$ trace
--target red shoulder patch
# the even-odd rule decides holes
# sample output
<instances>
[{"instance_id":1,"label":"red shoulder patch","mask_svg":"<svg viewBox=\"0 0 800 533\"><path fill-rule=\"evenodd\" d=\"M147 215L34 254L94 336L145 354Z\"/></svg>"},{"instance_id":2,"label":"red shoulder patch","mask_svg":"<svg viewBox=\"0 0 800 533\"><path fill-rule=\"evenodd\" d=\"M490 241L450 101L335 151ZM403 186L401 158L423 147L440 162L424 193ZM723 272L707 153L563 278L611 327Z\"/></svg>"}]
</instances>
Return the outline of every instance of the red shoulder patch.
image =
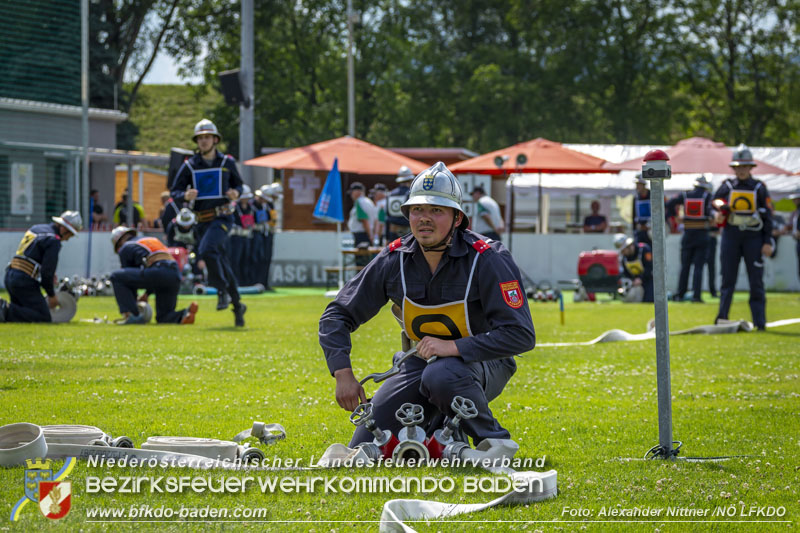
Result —
<instances>
[{"instance_id":1,"label":"red shoulder patch","mask_svg":"<svg viewBox=\"0 0 800 533\"><path fill-rule=\"evenodd\" d=\"M510 307L516 309L521 307L524 301L520 285L517 280L512 280L514 281L502 282L499 284L505 303Z\"/></svg>"},{"instance_id":2,"label":"red shoulder patch","mask_svg":"<svg viewBox=\"0 0 800 533\"><path fill-rule=\"evenodd\" d=\"M644 257L645 260L648 261L652 261L652 253L650 252L645 252Z\"/></svg>"},{"instance_id":3,"label":"red shoulder patch","mask_svg":"<svg viewBox=\"0 0 800 533\"><path fill-rule=\"evenodd\" d=\"M472 247L480 254L481 254L490 248L490 247L486 242L482 240L479 240L472 244Z\"/></svg>"},{"instance_id":4,"label":"red shoulder patch","mask_svg":"<svg viewBox=\"0 0 800 533\"><path fill-rule=\"evenodd\" d=\"M402 243L402 239L401 238L397 238L397 239L391 242L388 246L388 248L390 252L394 251L400 247Z\"/></svg>"}]
</instances>

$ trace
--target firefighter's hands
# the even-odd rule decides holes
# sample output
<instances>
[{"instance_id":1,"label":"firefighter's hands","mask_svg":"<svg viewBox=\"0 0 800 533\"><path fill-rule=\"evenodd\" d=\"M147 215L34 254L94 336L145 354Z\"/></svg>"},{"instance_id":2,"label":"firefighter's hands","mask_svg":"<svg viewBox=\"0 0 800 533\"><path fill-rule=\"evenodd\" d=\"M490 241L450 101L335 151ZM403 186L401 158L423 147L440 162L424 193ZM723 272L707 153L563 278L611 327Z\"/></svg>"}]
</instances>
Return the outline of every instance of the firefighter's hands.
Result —
<instances>
[{"instance_id":1,"label":"firefighter's hands","mask_svg":"<svg viewBox=\"0 0 800 533\"><path fill-rule=\"evenodd\" d=\"M767 243L762 246L761 251L762 256L767 257L771 257L774 250L772 245L768 243Z\"/></svg>"},{"instance_id":2,"label":"firefighter's hands","mask_svg":"<svg viewBox=\"0 0 800 533\"><path fill-rule=\"evenodd\" d=\"M231 188L226 191L226 195L230 201L236 201L239 197L239 192L235 189Z\"/></svg>"},{"instance_id":3,"label":"firefighter's hands","mask_svg":"<svg viewBox=\"0 0 800 533\"><path fill-rule=\"evenodd\" d=\"M418 355L423 359L428 360L435 356L441 357L456 356L460 355L457 347L455 341L439 339L434 337L426 336L416 346Z\"/></svg>"},{"instance_id":4,"label":"firefighter's hands","mask_svg":"<svg viewBox=\"0 0 800 533\"><path fill-rule=\"evenodd\" d=\"M196 198L198 194L198 190L193 188L190 188L185 191L184 197L185 201L192 201Z\"/></svg>"},{"instance_id":5,"label":"firefighter's hands","mask_svg":"<svg viewBox=\"0 0 800 533\"><path fill-rule=\"evenodd\" d=\"M714 223L718 225L722 224L726 221L727 217L726 215L719 211L714 212Z\"/></svg>"},{"instance_id":6,"label":"firefighter's hands","mask_svg":"<svg viewBox=\"0 0 800 533\"><path fill-rule=\"evenodd\" d=\"M147 303L148 302L149 294L146 292L142 294L138 299L139 302Z\"/></svg>"},{"instance_id":7,"label":"firefighter's hands","mask_svg":"<svg viewBox=\"0 0 800 533\"><path fill-rule=\"evenodd\" d=\"M336 380L336 400L339 406L349 411L353 412L358 405L367 401L365 392L362 386L356 379L351 368L343 368L334 372L334 376Z\"/></svg>"},{"instance_id":8,"label":"firefighter's hands","mask_svg":"<svg viewBox=\"0 0 800 533\"><path fill-rule=\"evenodd\" d=\"M54 309L58 307L59 306L59 302L58 298L54 295L52 296L48 296L47 299L48 306L50 309Z\"/></svg>"}]
</instances>

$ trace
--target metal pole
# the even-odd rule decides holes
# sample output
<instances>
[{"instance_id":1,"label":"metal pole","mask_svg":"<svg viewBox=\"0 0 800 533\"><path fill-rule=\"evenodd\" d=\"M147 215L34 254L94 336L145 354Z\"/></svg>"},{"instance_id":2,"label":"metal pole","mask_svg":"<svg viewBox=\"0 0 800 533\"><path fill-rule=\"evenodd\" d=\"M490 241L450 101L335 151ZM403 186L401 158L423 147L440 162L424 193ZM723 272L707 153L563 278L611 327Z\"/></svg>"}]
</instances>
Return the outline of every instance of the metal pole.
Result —
<instances>
[{"instance_id":1,"label":"metal pole","mask_svg":"<svg viewBox=\"0 0 800 533\"><path fill-rule=\"evenodd\" d=\"M81 185L81 190L77 191L79 200L75 202L80 208L84 218L88 220L89 216L88 209L89 175L89 121L88 117L89 99L89 78L88 74L89 68L89 5L88 0L81 0L81 92L82 114L81 126L82 134L82 147L83 163Z\"/></svg>"},{"instance_id":2,"label":"metal pole","mask_svg":"<svg viewBox=\"0 0 800 533\"><path fill-rule=\"evenodd\" d=\"M541 178L542 180L541 171L538 175L537 200L538 205L537 208L538 219L537 224L537 233L542 234L543 221L542 212L543 208L542 191Z\"/></svg>"},{"instance_id":3,"label":"metal pole","mask_svg":"<svg viewBox=\"0 0 800 533\"><path fill-rule=\"evenodd\" d=\"M239 137L240 142L239 153L239 159L242 163L254 157L254 15L253 0L242 0L241 7L241 45L240 80L246 101L240 105L240 114ZM252 170L249 166L242 164L240 170L244 182L251 186L253 185Z\"/></svg>"},{"instance_id":4,"label":"metal pole","mask_svg":"<svg viewBox=\"0 0 800 533\"><path fill-rule=\"evenodd\" d=\"M133 169L132 162L129 161L127 167L127 191L126 216L127 218L126 223L127 227L135 228L133 213Z\"/></svg>"},{"instance_id":5,"label":"metal pole","mask_svg":"<svg viewBox=\"0 0 800 533\"><path fill-rule=\"evenodd\" d=\"M658 415L659 425L659 444L665 457L671 457L672 445L672 420L670 366L668 314L666 291L665 232L663 179L651 179L651 203L653 230L653 263L657 370Z\"/></svg>"},{"instance_id":6,"label":"metal pole","mask_svg":"<svg viewBox=\"0 0 800 533\"><path fill-rule=\"evenodd\" d=\"M347 26L348 36L347 59L347 80L348 102L348 133L351 137L355 137L355 105L354 82L353 34L353 23L352 0L347 0Z\"/></svg>"},{"instance_id":7,"label":"metal pole","mask_svg":"<svg viewBox=\"0 0 800 533\"><path fill-rule=\"evenodd\" d=\"M508 243L509 252L511 249L511 226L513 190L513 178L504 176L506 183L506 197L505 220L505 224L507 235L505 242Z\"/></svg>"}]
</instances>

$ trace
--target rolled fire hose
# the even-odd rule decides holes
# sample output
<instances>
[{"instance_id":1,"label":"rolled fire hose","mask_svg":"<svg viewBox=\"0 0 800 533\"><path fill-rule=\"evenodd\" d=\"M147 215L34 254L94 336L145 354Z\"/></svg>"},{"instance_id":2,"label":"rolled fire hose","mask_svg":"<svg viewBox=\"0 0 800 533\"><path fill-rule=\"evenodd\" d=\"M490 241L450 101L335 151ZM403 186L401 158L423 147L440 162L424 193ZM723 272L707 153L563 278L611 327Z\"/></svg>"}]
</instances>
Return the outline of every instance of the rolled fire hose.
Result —
<instances>
[{"instance_id":1,"label":"rolled fire hose","mask_svg":"<svg viewBox=\"0 0 800 533\"><path fill-rule=\"evenodd\" d=\"M536 347L554 347L587 346L609 342L622 342L647 340L655 338L654 320L648 323L648 331L640 334L634 334L618 329L609 330L592 340L583 342L549 343L537 343ZM726 321L721 319L719 324L703 325L687 329L675 331L670 331L670 335L703 334L723 334L753 331L753 324L745 320ZM773 328L800 323L800 318L794 318L765 323L767 328Z\"/></svg>"},{"instance_id":2,"label":"rolled fire hose","mask_svg":"<svg viewBox=\"0 0 800 533\"><path fill-rule=\"evenodd\" d=\"M70 321L75 316L77 309L77 302L75 297L71 293L64 291L56 291L55 295L58 300L58 305L55 309L50 309L51 319L52 323L65 323Z\"/></svg>"},{"instance_id":3,"label":"rolled fire hose","mask_svg":"<svg viewBox=\"0 0 800 533\"><path fill-rule=\"evenodd\" d=\"M150 323L153 317L153 312L152 308L148 302L140 301L136 303L137 305L139 313L144 319L144 323Z\"/></svg>"}]
</instances>

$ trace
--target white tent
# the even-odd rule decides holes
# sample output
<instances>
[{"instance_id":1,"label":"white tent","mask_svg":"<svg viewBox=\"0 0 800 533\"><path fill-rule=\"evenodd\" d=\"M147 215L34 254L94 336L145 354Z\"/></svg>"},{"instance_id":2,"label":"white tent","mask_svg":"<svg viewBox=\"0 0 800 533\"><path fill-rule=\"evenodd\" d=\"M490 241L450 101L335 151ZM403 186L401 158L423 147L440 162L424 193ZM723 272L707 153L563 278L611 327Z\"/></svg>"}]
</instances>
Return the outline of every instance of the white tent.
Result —
<instances>
[{"instance_id":1,"label":"white tent","mask_svg":"<svg viewBox=\"0 0 800 533\"><path fill-rule=\"evenodd\" d=\"M561 195L591 194L597 196L615 196L633 194L635 171L623 171L617 174L515 174L510 176L506 183L507 187L513 186L515 194L536 194L541 180L542 194ZM668 150L670 146L626 145L571 144L564 144L565 147L617 163L645 155L649 150L656 149ZM800 147L759 148L754 146L751 149L755 158L794 172L800 171ZM774 175L761 175L757 178L764 181L773 199L779 199L800 189L800 176ZM701 174L676 174L664 183L665 192L672 193L692 189L694 180ZM715 188L731 175L719 174L704 174L713 183Z\"/></svg>"}]
</instances>

